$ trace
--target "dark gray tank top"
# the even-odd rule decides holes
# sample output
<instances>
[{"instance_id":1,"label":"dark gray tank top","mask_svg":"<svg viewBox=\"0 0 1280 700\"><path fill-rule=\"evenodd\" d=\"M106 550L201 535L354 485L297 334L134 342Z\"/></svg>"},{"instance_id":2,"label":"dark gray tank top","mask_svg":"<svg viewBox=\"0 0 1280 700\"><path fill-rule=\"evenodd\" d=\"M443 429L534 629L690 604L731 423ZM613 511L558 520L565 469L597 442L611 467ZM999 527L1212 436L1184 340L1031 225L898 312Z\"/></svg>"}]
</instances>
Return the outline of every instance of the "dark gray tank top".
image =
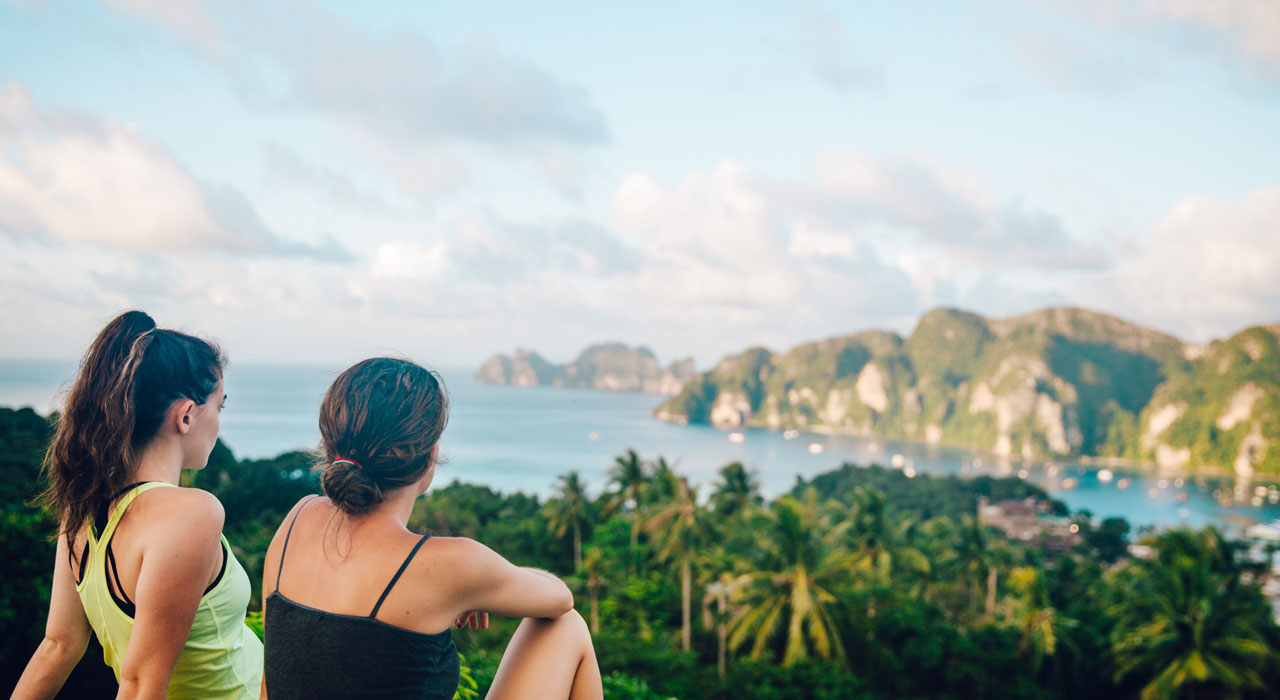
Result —
<instances>
[{"instance_id":1,"label":"dark gray tank top","mask_svg":"<svg viewBox=\"0 0 1280 700\"><path fill-rule=\"evenodd\" d=\"M283 544L275 591L265 600L264 645L267 695L271 700L365 698L396 700L452 699L459 682L459 660L450 630L430 635L400 628L375 619L381 605L428 536L424 535L402 563L367 617L331 613L296 603L279 593L279 582L296 513Z\"/></svg>"}]
</instances>

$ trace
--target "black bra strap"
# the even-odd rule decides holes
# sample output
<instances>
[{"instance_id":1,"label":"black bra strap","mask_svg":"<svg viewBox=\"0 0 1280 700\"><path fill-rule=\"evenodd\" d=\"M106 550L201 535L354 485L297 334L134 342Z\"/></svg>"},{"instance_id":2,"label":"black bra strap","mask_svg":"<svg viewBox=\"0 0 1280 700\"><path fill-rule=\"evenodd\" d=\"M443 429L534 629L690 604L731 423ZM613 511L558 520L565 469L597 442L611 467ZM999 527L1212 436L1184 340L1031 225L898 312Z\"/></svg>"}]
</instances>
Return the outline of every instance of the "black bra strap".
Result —
<instances>
[{"instance_id":1,"label":"black bra strap","mask_svg":"<svg viewBox=\"0 0 1280 700\"><path fill-rule=\"evenodd\" d=\"M382 593L369 616L371 618L375 618L381 606L392 589L420 548L431 535L424 535L413 548L403 562L398 570Z\"/></svg>"},{"instance_id":2,"label":"black bra strap","mask_svg":"<svg viewBox=\"0 0 1280 700\"><path fill-rule=\"evenodd\" d=\"M110 515L109 506L122 496L137 487L152 482L146 481L139 481L130 484L122 488L101 504L95 514L91 525L96 533L102 532L105 528Z\"/></svg>"},{"instance_id":3,"label":"black bra strap","mask_svg":"<svg viewBox=\"0 0 1280 700\"><path fill-rule=\"evenodd\" d=\"M276 589L278 590L280 579L282 572L289 539L291 535L293 527L297 518L305 507L319 495L312 495L298 508L290 522L283 545L277 572Z\"/></svg>"}]
</instances>

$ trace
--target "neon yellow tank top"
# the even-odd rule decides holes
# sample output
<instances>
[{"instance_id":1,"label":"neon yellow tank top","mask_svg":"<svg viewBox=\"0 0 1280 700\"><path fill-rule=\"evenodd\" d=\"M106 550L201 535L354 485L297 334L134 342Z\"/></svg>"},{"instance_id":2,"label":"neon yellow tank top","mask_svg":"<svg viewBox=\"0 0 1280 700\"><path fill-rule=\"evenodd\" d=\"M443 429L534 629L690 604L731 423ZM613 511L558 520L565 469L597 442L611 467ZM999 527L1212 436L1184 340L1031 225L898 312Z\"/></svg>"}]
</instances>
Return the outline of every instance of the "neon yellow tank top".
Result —
<instances>
[{"instance_id":1,"label":"neon yellow tank top","mask_svg":"<svg viewBox=\"0 0 1280 700\"><path fill-rule=\"evenodd\" d=\"M258 700L263 664L263 645L244 622L251 591L248 576L231 551L225 536L219 536L227 558L222 578L200 600L188 638L175 666L166 695L172 700L199 699L222 700ZM138 495L153 488L175 485L164 482L147 482L129 491L120 499L98 537L94 537L94 528L89 526L87 534L88 562L77 590L89 622L104 650L104 660L113 670L118 682L134 622L133 618L120 609L112 597L107 584L106 549L125 511Z\"/></svg>"}]
</instances>

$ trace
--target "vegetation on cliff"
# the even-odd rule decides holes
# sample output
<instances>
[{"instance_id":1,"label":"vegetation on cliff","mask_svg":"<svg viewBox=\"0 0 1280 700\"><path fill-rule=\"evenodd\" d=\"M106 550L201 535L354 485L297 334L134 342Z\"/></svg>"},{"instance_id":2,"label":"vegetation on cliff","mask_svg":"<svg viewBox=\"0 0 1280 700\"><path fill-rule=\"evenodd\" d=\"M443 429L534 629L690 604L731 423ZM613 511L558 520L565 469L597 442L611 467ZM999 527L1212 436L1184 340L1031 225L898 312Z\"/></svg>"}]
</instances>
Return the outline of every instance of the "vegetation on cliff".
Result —
<instances>
[{"instance_id":1,"label":"vegetation on cliff","mask_svg":"<svg viewBox=\"0 0 1280 700\"><path fill-rule=\"evenodd\" d=\"M724 358L714 368L691 379L680 392L657 408L654 415L665 420L853 434L974 446L1012 457L1094 456L1131 459L1173 466L1214 466L1242 472L1280 472L1280 326L1256 327L1201 348L1114 317L1081 309L1056 308L998 321L955 309L938 309L925 314L909 336L873 330L804 344L780 354L758 347Z\"/></svg>"}]
</instances>

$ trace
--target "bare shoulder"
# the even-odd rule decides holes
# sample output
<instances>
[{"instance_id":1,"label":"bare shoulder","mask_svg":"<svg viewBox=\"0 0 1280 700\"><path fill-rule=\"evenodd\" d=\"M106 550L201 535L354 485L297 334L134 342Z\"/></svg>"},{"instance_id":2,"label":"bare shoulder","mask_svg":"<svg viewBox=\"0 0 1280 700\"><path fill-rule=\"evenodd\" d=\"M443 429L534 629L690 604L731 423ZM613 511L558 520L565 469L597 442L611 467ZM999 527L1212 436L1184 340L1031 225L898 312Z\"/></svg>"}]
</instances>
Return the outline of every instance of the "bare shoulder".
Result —
<instances>
[{"instance_id":1,"label":"bare shoulder","mask_svg":"<svg viewBox=\"0 0 1280 700\"><path fill-rule=\"evenodd\" d=\"M494 575L504 567L511 566L503 557L482 543L466 537L433 537L427 543L431 548L433 564L452 572L457 579L467 579Z\"/></svg>"},{"instance_id":2,"label":"bare shoulder","mask_svg":"<svg viewBox=\"0 0 1280 700\"><path fill-rule=\"evenodd\" d=\"M225 511L222 504L213 494L198 488L156 488L139 495L135 502L137 507L146 512L148 519L155 517L163 518L166 523L212 530L220 533L225 520Z\"/></svg>"}]
</instances>

